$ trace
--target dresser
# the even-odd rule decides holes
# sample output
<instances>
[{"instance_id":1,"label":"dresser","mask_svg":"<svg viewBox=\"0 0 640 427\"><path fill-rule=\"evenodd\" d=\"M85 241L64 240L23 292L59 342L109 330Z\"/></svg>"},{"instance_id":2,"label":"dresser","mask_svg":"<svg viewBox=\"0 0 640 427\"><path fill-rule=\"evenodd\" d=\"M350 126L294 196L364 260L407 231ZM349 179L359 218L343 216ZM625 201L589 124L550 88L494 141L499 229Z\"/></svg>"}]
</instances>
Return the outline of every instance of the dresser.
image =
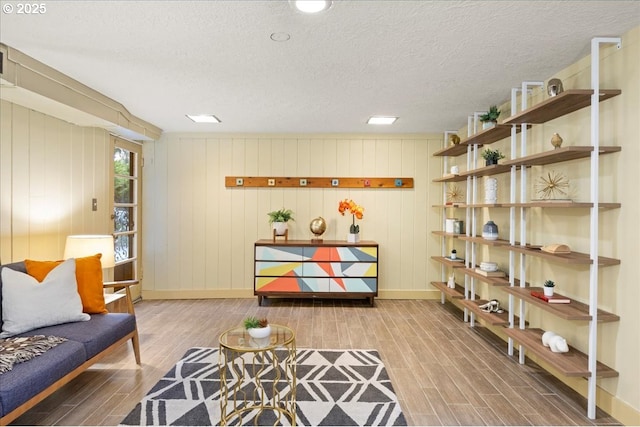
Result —
<instances>
[{"instance_id":1,"label":"dresser","mask_svg":"<svg viewBox=\"0 0 640 427\"><path fill-rule=\"evenodd\" d=\"M308 240L292 240L281 242L266 239L256 241L254 248L254 295L258 296L258 302L261 306L263 298L270 297L314 298L367 298L372 306L378 293L378 267L379 251L378 244L373 241L363 241L356 243L349 243L345 241L327 240L320 242L312 242Z\"/></svg>"}]
</instances>

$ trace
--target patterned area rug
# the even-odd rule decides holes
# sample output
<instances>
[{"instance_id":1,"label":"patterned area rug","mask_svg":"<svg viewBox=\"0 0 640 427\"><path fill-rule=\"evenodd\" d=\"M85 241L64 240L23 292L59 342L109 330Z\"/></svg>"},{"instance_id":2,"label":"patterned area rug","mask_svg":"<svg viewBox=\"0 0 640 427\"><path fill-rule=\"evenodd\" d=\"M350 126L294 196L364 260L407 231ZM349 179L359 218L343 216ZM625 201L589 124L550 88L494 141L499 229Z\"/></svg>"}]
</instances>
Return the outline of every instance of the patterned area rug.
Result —
<instances>
[{"instance_id":1,"label":"patterned area rug","mask_svg":"<svg viewBox=\"0 0 640 427\"><path fill-rule=\"evenodd\" d=\"M377 351L373 350L321 350L297 349L297 384L296 388L297 408L297 425L322 426L406 425L406 420L399 405L390 380ZM218 365L218 349L208 348L190 348L185 355L151 390L127 417L122 421L121 425L164 425L203 426L220 424L220 385ZM244 425L254 425L254 418L249 414L243 418ZM275 418L259 418L258 424L273 424ZM233 420L229 425L237 425L237 421Z\"/></svg>"}]
</instances>

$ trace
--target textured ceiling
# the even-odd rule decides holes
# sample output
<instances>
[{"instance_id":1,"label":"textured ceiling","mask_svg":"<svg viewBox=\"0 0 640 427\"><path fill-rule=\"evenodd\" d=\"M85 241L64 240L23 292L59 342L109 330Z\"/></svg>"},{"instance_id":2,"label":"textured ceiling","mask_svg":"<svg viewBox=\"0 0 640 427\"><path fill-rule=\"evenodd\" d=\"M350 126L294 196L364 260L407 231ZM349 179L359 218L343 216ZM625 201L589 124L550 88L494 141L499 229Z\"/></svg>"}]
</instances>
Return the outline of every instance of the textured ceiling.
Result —
<instances>
[{"instance_id":1,"label":"textured ceiling","mask_svg":"<svg viewBox=\"0 0 640 427\"><path fill-rule=\"evenodd\" d=\"M338 133L386 132L401 133L439 132L464 126L468 114L508 100L511 88L526 80L543 80L589 54L591 38L598 36L619 36L640 24L640 1L373 1L337 0L329 11L314 16L295 13L286 1L51 1L46 2L46 13L39 15L0 14L0 41L66 74L123 104L131 113L167 131L195 132ZM369 115L395 115L401 117L394 126L378 127L364 124ZM222 120L222 124L193 124L184 114L213 113ZM279 31L291 35L287 42L272 42L270 35Z\"/></svg>"}]
</instances>

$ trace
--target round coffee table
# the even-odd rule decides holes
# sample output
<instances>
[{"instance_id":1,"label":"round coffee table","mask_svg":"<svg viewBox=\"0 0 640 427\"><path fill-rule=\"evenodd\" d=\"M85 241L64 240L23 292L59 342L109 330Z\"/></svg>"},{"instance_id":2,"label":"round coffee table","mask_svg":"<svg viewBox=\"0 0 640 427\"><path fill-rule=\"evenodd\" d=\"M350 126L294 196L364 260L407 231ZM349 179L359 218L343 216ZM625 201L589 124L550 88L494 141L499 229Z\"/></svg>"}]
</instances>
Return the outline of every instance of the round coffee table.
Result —
<instances>
[{"instance_id":1,"label":"round coffee table","mask_svg":"<svg viewBox=\"0 0 640 427\"><path fill-rule=\"evenodd\" d=\"M282 425L282 415L288 417L292 426L296 424L296 358L295 333L286 326L271 324L271 334L268 338L257 339L251 338L245 328L241 326L229 329L221 334L219 340L219 365L221 393L220 398L221 417L219 425L227 425L232 418L239 417L238 425L243 425L242 417L244 413L252 412L255 425L261 425L259 418L269 412L273 413L278 424ZM268 424L274 424L273 420L269 419Z\"/></svg>"}]
</instances>

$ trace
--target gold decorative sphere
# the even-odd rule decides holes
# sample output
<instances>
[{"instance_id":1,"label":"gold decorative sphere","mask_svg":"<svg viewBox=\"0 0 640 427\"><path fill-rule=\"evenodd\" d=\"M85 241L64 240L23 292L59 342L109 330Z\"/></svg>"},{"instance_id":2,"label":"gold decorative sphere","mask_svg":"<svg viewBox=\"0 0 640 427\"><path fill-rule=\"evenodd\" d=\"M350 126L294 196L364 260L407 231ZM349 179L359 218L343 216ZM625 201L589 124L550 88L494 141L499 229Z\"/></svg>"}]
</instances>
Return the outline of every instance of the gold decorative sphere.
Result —
<instances>
[{"instance_id":1,"label":"gold decorative sphere","mask_svg":"<svg viewBox=\"0 0 640 427\"><path fill-rule=\"evenodd\" d=\"M326 221L321 217L317 217L310 222L310 228L311 232L315 235L316 238L319 238L326 230L327 224L326 226Z\"/></svg>"}]
</instances>

